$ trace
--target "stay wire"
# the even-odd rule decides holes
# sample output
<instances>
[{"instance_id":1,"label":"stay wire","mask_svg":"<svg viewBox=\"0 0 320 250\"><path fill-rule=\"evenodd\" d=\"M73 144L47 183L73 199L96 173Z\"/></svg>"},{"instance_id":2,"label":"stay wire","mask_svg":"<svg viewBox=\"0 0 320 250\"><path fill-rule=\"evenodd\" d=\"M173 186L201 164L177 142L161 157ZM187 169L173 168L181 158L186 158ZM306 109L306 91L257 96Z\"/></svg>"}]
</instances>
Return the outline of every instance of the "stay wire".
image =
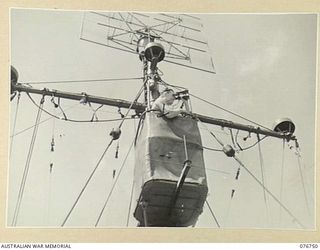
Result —
<instances>
[{"instance_id":1,"label":"stay wire","mask_svg":"<svg viewBox=\"0 0 320 250\"><path fill-rule=\"evenodd\" d=\"M44 97L42 96L38 110L37 114L34 128L30 144L26 162L23 174L20 185L17 202L15 207L13 219L12 224L12 226L16 226L18 217L20 210L22 200L24 193L26 183L29 171L31 159L37 134L39 125L39 123L42 111L42 107L44 102Z\"/></svg>"},{"instance_id":2,"label":"stay wire","mask_svg":"<svg viewBox=\"0 0 320 250\"><path fill-rule=\"evenodd\" d=\"M278 199L275 195L264 186L263 185L260 181L239 159L235 156L234 158L249 174L259 185L263 187L268 194L286 211L294 220L296 222L303 228L305 228L305 226L299 221L297 217L293 215L291 211Z\"/></svg>"},{"instance_id":3,"label":"stay wire","mask_svg":"<svg viewBox=\"0 0 320 250\"><path fill-rule=\"evenodd\" d=\"M305 203L306 201L306 206L309 216L310 214L310 209L307 197L306 186L305 188L305 183L302 172L302 168L301 164L300 157L301 156L297 155L298 163L298 165L301 181L304 193Z\"/></svg>"},{"instance_id":4,"label":"stay wire","mask_svg":"<svg viewBox=\"0 0 320 250\"><path fill-rule=\"evenodd\" d=\"M35 125L33 125L31 126L26 128L10 136L11 138L21 134L35 127ZM48 121L52 119L56 119L56 118L52 116L50 117L49 117L45 119L40 121L39 124L39 125ZM76 105L69 107L66 109L70 109L74 107Z\"/></svg>"},{"instance_id":5,"label":"stay wire","mask_svg":"<svg viewBox=\"0 0 320 250\"><path fill-rule=\"evenodd\" d=\"M147 80L147 78L143 83L143 84L137 94L133 101L131 103L128 109L127 110L127 111L122 119L122 120L119 125L119 127L120 129L123 124L125 120L126 119L129 119L127 118L125 117L127 117L133 106L138 100L144 90L144 86ZM131 119L133 118L128 118Z\"/></svg>"},{"instance_id":6,"label":"stay wire","mask_svg":"<svg viewBox=\"0 0 320 250\"><path fill-rule=\"evenodd\" d=\"M179 86L170 84L164 81L163 80L162 78L160 82L164 84L165 85L178 89L181 89L186 90L186 88Z\"/></svg>"},{"instance_id":7,"label":"stay wire","mask_svg":"<svg viewBox=\"0 0 320 250\"><path fill-rule=\"evenodd\" d=\"M119 81L136 80L140 80L144 78L140 77L132 77L130 78L119 78L101 79L93 79L75 80L69 80L51 81L36 81L30 82L30 81L26 83L20 83L23 84L28 84L32 85L39 84L47 84L64 83L77 83L94 82L102 82L115 81Z\"/></svg>"},{"instance_id":8,"label":"stay wire","mask_svg":"<svg viewBox=\"0 0 320 250\"><path fill-rule=\"evenodd\" d=\"M236 113L226 109L220 106L206 100L190 93L189 94L189 95L202 101L206 103L222 110L240 118L254 124L271 131L273 131L269 128L268 128L245 117ZM167 83L161 79L161 82L168 86L169 86L180 89L186 89L186 88L175 85L174 85Z\"/></svg>"},{"instance_id":9,"label":"stay wire","mask_svg":"<svg viewBox=\"0 0 320 250\"><path fill-rule=\"evenodd\" d=\"M76 200L72 206L66 217L63 222L61 226L62 227L64 226L71 214L77 204L79 200L86 188L97 169L100 164L106 153L115 139L112 138L101 156L98 161L96 165L86 182L84 186L80 192ZM143 85L128 109L127 113L126 114L121 120L119 127L120 129L123 124L123 123L131 109L133 105L137 100L140 96L142 92L144 84ZM119 175L121 171L121 169L117 177L117 179ZM131 149L133 144L132 144L130 149Z\"/></svg>"},{"instance_id":10,"label":"stay wire","mask_svg":"<svg viewBox=\"0 0 320 250\"><path fill-rule=\"evenodd\" d=\"M212 148L204 146L201 146L201 148L211 151L220 152L222 152L224 150Z\"/></svg>"},{"instance_id":11,"label":"stay wire","mask_svg":"<svg viewBox=\"0 0 320 250\"><path fill-rule=\"evenodd\" d=\"M109 143L103 152L98 161L96 165L85 183L85 184L81 190L75 201L72 206L64 220L61 226L62 227L63 227L69 218L75 207L80 199L80 198L88 185L93 176L100 164L106 153L110 147L112 143L115 140L111 139Z\"/></svg>"},{"instance_id":12,"label":"stay wire","mask_svg":"<svg viewBox=\"0 0 320 250\"><path fill-rule=\"evenodd\" d=\"M280 187L280 200L282 203L283 190L283 186L284 170L284 162L285 156L284 158L285 154L285 139L283 139L282 150L282 159L281 166ZM279 219L279 223L281 223L282 219L282 210L280 206L279 217L280 217Z\"/></svg>"},{"instance_id":13,"label":"stay wire","mask_svg":"<svg viewBox=\"0 0 320 250\"><path fill-rule=\"evenodd\" d=\"M237 156L233 156L233 157L240 165L243 169L245 169L248 174L264 189L275 201L279 204L281 208L285 210L294 220L296 222L303 228L305 228L305 226L298 220L296 216L294 216L290 210L282 203L282 201L277 198L272 192L267 189L259 179L247 168ZM223 145L223 143L211 132L212 135L217 141L222 147Z\"/></svg>"},{"instance_id":14,"label":"stay wire","mask_svg":"<svg viewBox=\"0 0 320 250\"><path fill-rule=\"evenodd\" d=\"M243 116L231 111L224 108L220 106L208 101L204 99L194 95L190 93L189 94L189 95L206 103L210 105L220 109L224 111L240 118L244 120L259 126L260 127L264 128L270 131L272 131L271 129L264 126L251 120L246 118Z\"/></svg>"},{"instance_id":15,"label":"stay wire","mask_svg":"<svg viewBox=\"0 0 320 250\"><path fill-rule=\"evenodd\" d=\"M260 138L259 134L257 134L258 148L259 154L260 166L261 170L261 174L262 182L263 186L267 186L264 172L264 162L263 158L262 151L260 143ZM268 203L266 195L266 192L264 188L263 190L263 194L264 200L268 222L269 224L269 212Z\"/></svg>"},{"instance_id":16,"label":"stay wire","mask_svg":"<svg viewBox=\"0 0 320 250\"><path fill-rule=\"evenodd\" d=\"M21 94L19 91L17 99L16 106L14 121L13 126L12 135L16 134L15 133L16 126L18 114L20 100ZM14 140L13 136L12 137L11 135L10 147L9 158L9 162L11 161L11 157L13 146Z\"/></svg>"},{"instance_id":17,"label":"stay wire","mask_svg":"<svg viewBox=\"0 0 320 250\"><path fill-rule=\"evenodd\" d=\"M119 178L124 167L128 157L134 144L134 142L133 140L129 149L121 166L117 176L113 184L105 202L102 209L101 210L99 215L95 224L95 227L97 227L100 221L104 211L107 205L115 187Z\"/></svg>"},{"instance_id":18,"label":"stay wire","mask_svg":"<svg viewBox=\"0 0 320 250\"><path fill-rule=\"evenodd\" d=\"M220 228L220 224L219 224L217 219L213 211L210 206L210 205L206 199L205 203L206 201L206 204L208 207L210 211L212 216L213 216L214 219L216 224L217 224L218 228Z\"/></svg>"},{"instance_id":19,"label":"stay wire","mask_svg":"<svg viewBox=\"0 0 320 250\"><path fill-rule=\"evenodd\" d=\"M132 186L130 197L130 201L128 211L126 225L128 228L130 215L131 210L133 195L134 187L135 183L133 179Z\"/></svg>"}]
</instances>

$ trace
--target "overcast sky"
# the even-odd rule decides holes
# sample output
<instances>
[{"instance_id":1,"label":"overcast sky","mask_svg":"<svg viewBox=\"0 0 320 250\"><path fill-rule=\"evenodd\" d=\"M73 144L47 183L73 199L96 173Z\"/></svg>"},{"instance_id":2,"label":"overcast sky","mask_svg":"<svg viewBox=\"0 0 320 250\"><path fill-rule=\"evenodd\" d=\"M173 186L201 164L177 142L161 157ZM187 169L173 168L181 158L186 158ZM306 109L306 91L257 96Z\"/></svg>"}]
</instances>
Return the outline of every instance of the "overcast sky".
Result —
<instances>
[{"instance_id":1,"label":"overcast sky","mask_svg":"<svg viewBox=\"0 0 320 250\"><path fill-rule=\"evenodd\" d=\"M169 83L186 87L193 94L269 127L280 117L290 117L294 122L302 153L302 171L309 208L308 213L297 157L286 145L284 153L284 175L281 185L281 171L283 152L281 139L268 138L261 142L267 187L279 198L282 184L283 190L282 201L298 219L310 229L314 226L313 208L314 204L314 160L317 14L270 14L266 15L248 14L214 14L199 16L204 27L202 35L207 38L216 70L215 75L185 68L163 62L158 65L164 73L162 79ZM24 83L42 81L95 79L137 77L142 76L142 66L138 56L79 40L83 12L12 9L11 15L11 63L19 72L19 82ZM40 124L17 226L59 227L109 141L109 131L120 123L72 123L53 119ZM208 201L222 227L253 228L301 228L279 206L272 198L268 196L268 214L264 201L262 188L242 169L238 181L234 181L238 164L221 153L204 151L209 191ZM126 121L124 125L120 145L119 158L115 159L116 142L111 147L66 225L74 227L92 227L113 184L112 171L118 172L134 135L135 121ZM100 226L125 227L130 199L130 193L133 179L134 155L132 151L101 220ZM129 100L132 101L143 82L131 81L40 84L32 87L49 88ZM14 137L10 166L8 196L8 226L11 222L32 133L31 129ZM37 109L22 92L15 133L35 124ZM191 99L194 112L247 124L249 123L197 100ZM73 101L61 100L61 104L70 119L91 119L92 109ZM239 158L260 180L261 176L258 148L239 153ZM203 212L196 227L217 227L208 209L205 205ZM100 119L120 118L116 108L102 107L97 114ZM207 126L224 141L231 144L229 130L213 126ZM219 146L200 123L203 145L213 147ZM47 97L44 106L48 111L60 115ZM16 98L11 105L11 133L16 107ZM252 145L257 138L253 135L246 142L239 140L244 146ZM136 227L136 222L132 215L135 204L133 200L129 226ZM50 152L51 137L55 135L55 152ZM232 188L236 190L234 198L230 199ZM53 162L53 170L50 175L49 164ZM50 117L43 112L41 120ZM38 103L40 96L33 96ZM241 139L247 133L240 133Z\"/></svg>"}]
</instances>

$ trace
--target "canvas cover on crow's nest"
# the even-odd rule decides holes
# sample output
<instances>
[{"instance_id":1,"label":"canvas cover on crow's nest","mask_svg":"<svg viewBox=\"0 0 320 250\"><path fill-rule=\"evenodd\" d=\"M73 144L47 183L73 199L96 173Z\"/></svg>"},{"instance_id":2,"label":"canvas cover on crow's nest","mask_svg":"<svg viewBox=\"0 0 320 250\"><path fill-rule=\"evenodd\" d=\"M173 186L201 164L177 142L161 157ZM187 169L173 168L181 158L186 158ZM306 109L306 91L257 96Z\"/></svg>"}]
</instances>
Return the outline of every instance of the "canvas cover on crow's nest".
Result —
<instances>
[{"instance_id":1,"label":"canvas cover on crow's nest","mask_svg":"<svg viewBox=\"0 0 320 250\"><path fill-rule=\"evenodd\" d=\"M164 117L158 117L156 113L148 112L145 117L139 129L135 147L136 151L135 158L135 171L134 175L135 185L135 192L137 204L134 215L142 226L145 222L145 215L149 226L186 226L194 224L202 210L202 208L208 192L200 132L196 120L189 117L178 117L171 119ZM188 159L192 162L191 166L174 207L172 207L172 202L178 181L182 171L186 157L183 136L185 136L187 144Z\"/></svg>"}]
</instances>

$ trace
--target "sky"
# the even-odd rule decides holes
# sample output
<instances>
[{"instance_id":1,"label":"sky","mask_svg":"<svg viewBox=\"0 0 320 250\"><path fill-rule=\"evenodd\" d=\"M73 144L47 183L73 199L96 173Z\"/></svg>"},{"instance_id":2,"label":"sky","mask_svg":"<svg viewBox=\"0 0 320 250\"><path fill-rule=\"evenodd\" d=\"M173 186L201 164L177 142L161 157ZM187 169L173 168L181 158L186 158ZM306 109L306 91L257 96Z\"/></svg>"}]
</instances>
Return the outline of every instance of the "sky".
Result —
<instances>
[{"instance_id":1,"label":"sky","mask_svg":"<svg viewBox=\"0 0 320 250\"><path fill-rule=\"evenodd\" d=\"M211 74L162 62L158 65L163 73L162 79L171 84L184 86L193 94L268 127L278 118L289 117L296 125L296 134L301 148L302 183L297 156L286 144L283 151L282 139L266 138L261 144L264 166L266 187L278 198L282 190L282 201L297 218L308 228L314 228L315 107L316 71L317 14L211 14L199 16L203 25L202 35L207 39L217 74ZM13 9L11 13L11 64L19 71L19 83L32 83L48 81L142 77L142 66L138 56L79 40L83 15L82 11L58 11L23 9ZM120 122L100 123L75 123L51 119L40 124L17 224L23 227L59 227L67 214L84 184L110 139L109 132ZM222 228L300 228L271 197L267 195L267 208L265 203L262 189L242 168L239 179L235 181L238 164L221 153L204 151L209 194L207 199ZM115 159L116 143L112 145L66 224L67 227L93 227L106 198L114 183L113 170L118 174L125 156L134 137L137 121L130 120L124 123L119 144L119 158ZM11 139L12 152L10 156L7 216L8 226L11 222L32 134L32 128L20 134L19 132L35 124L37 109L23 92L20 100L16 125L13 132L14 117L17 106L17 97L11 103L11 134L18 134ZM135 227L137 223L132 215L136 203L132 201L131 210L128 214L133 177L134 152L131 151L100 222L100 227L125 227L129 213L129 227ZM140 80L131 81L30 84L34 87L55 89L79 93L84 92L90 94L132 101L142 84ZM193 98L192 107L194 112L247 124L248 122ZM61 106L69 118L91 120L92 108L74 101L61 100ZM237 155L260 180L261 174L258 146ZM195 227L217 227L206 204ZM97 113L99 119L121 118L116 107L102 107ZM199 123L204 146L218 148L219 144L210 136L204 124ZM222 140L231 144L229 130L211 125L206 126ZM248 133L239 132L239 141L244 148L256 142L256 135L243 142ZM47 97L43 107L50 112L62 116ZM53 135L55 139L55 150L51 153L50 145ZM230 199L231 189L236 189L234 197ZM51 117L43 113L41 121ZM41 97L33 95L38 103ZM53 163L53 170L50 174L50 163Z\"/></svg>"}]
</instances>

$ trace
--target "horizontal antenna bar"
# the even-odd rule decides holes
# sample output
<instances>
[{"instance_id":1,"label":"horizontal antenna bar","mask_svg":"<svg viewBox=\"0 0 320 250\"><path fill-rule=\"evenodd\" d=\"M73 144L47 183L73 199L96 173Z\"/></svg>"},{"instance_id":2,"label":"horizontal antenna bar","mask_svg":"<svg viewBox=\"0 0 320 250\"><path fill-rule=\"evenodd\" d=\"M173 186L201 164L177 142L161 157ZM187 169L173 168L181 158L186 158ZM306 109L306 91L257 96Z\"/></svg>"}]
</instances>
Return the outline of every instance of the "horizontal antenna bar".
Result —
<instances>
[{"instance_id":1,"label":"horizontal antenna bar","mask_svg":"<svg viewBox=\"0 0 320 250\"><path fill-rule=\"evenodd\" d=\"M267 136L289 140L293 140L296 139L295 136L281 133L270 130L263 129L259 127L255 127L250 125L245 125L222 119L219 119L199 114L192 114L202 122L219 126L224 127L231 128ZM14 91L31 93L40 95L45 96L52 96L79 101L83 98L83 94L67 92L55 90L51 90L46 88L42 89L43 90L29 87L19 84L12 86ZM131 102L125 100L94 96L86 94L87 101L91 103L113 106L115 107L128 108L131 106ZM141 103L134 103L131 108L137 111L135 112L144 112L146 108L146 105Z\"/></svg>"},{"instance_id":2,"label":"horizontal antenna bar","mask_svg":"<svg viewBox=\"0 0 320 250\"><path fill-rule=\"evenodd\" d=\"M197 114L195 116L202 122L210 124L217 125L223 127L231 128L246 131L252 133L264 135L279 138L290 140L295 139L295 136L291 135L286 135L282 133L276 132L272 130L263 129L259 127L255 127L250 125L245 125L222 119L219 119L206 116Z\"/></svg>"},{"instance_id":3,"label":"horizontal antenna bar","mask_svg":"<svg viewBox=\"0 0 320 250\"><path fill-rule=\"evenodd\" d=\"M202 20L198 17L186 14L180 14L187 17L192 18L196 20Z\"/></svg>"},{"instance_id":4,"label":"horizontal antenna bar","mask_svg":"<svg viewBox=\"0 0 320 250\"><path fill-rule=\"evenodd\" d=\"M145 17L149 18L150 16L140 13L135 12L131 12L131 14L139 15Z\"/></svg>"},{"instance_id":5,"label":"horizontal antenna bar","mask_svg":"<svg viewBox=\"0 0 320 250\"><path fill-rule=\"evenodd\" d=\"M149 28L149 29L154 31L163 33L164 34L172 35L177 37L195 42L196 42L207 45L207 42L202 41L198 40L185 36L181 35L181 36L176 35L175 33L167 32L157 29L152 26L149 27L146 25L139 24L131 21L125 21L121 19L115 17L111 17L100 13L91 12L98 15L99 15L122 22L126 22L126 23L140 27L141 27L141 29ZM107 27L114 28L125 31L129 31L128 30L122 29L118 27L108 25L100 23L97 24L105 26ZM133 31L132 33L134 33Z\"/></svg>"},{"instance_id":6,"label":"horizontal antenna bar","mask_svg":"<svg viewBox=\"0 0 320 250\"><path fill-rule=\"evenodd\" d=\"M93 43L99 45L111 48L116 49L127 52L134 54L138 54L137 52L130 50L128 50L112 46L102 43L101 43L91 40L84 38L80 38L80 40L81 40Z\"/></svg>"},{"instance_id":7,"label":"horizontal antenna bar","mask_svg":"<svg viewBox=\"0 0 320 250\"><path fill-rule=\"evenodd\" d=\"M207 52L208 51L197 48L186 45L173 42L167 40L161 37L152 36L152 37L160 39L160 40L165 42L169 44L172 44L186 48L197 51L207 53ZM104 26L110 28L112 28L127 32L128 33L137 34L135 33L142 34L149 35L143 32L137 31L132 31L114 26L102 23L96 23L99 25ZM111 38L113 37L111 36L110 36Z\"/></svg>"},{"instance_id":8,"label":"horizontal antenna bar","mask_svg":"<svg viewBox=\"0 0 320 250\"><path fill-rule=\"evenodd\" d=\"M198 67L191 66L184 64L176 62L171 61L164 59L163 61L174 64L181 66L182 66L193 69L209 73L213 74L217 74L216 73L215 71L206 70L201 68L196 68Z\"/></svg>"},{"instance_id":9,"label":"horizontal antenna bar","mask_svg":"<svg viewBox=\"0 0 320 250\"><path fill-rule=\"evenodd\" d=\"M38 89L30 87L25 86L20 84L17 84L12 88L16 91L20 92L24 92L42 95L43 96L52 96L67 99L80 101L83 97L83 93L75 93L55 90L51 90L47 88L42 89ZM100 97L86 94L86 100L91 103L93 103L112 106L125 108L129 108L131 106L131 102L125 100L108 98ZM140 103L136 103L132 105L132 109L142 112L144 111L146 107L144 104Z\"/></svg>"},{"instance_id":10,"label":"horizontal antenna bar","mask_svg":"<svg viewBox=\"0 0 320 250\"><path fill-rule=\"evenodd\" d=\"M188 29L192 30L196 32L201 32L201 30L187 26L179 24L177 24L177 26ZM154 18L154 20L161 21L165 23L167 23L170 21L162 20L164 19Z\"/></svg>"}]
</instances>

